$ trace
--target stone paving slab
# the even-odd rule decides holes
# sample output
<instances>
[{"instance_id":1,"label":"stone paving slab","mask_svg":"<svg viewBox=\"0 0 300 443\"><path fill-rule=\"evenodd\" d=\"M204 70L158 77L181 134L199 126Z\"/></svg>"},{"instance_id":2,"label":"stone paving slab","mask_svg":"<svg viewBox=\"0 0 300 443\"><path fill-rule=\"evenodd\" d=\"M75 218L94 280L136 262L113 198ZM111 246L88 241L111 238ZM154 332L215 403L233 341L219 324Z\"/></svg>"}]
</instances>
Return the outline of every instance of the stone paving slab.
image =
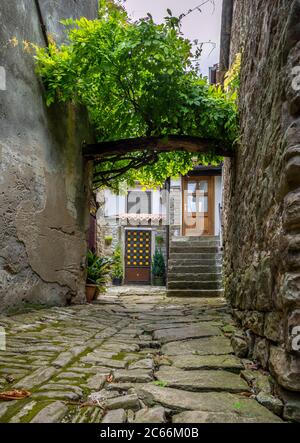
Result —
<instances>
[{"instance_id":1,"label":"stone paving slab","mask_svg":"<svg viewBox=\"0 0 300 443\"><path fill-rule=\"evenodd\" d=\"M162 350L163 354L170 356L195 355L220 355L233 354L233 349L229 340L225 337L219 336L217 337L207 337L200 339L183 340L178 342L171 342L166 344L162 346Z\"/></svg>"},{"instance_id":2,"label":"stone paving slab","mask_svg":"<svg viewBox=\"0 0 300 443\"><path fill-rule=\"evenodd\" d=\"M239 373L244 367L239 358L232 355L182 355L180 356L170 357L173 365L178 368L188 371L199 369L213 369L215 370L220 369L227 370L231 372Z\"/></svg>"},{"instance_id":3,"label":"stone paving slab","mask_svg":"<svg viewBox=\"0 0 300 443\"><path fill-rule=\"evenodd\" d=\"M184 392L178 389L167 388L156 386L152 384L148 384L141 387L138 391L139 396L147 406L151 407L157 404L174 411L189 411L191 410L205 412L209 412L214 414L227 412L228 413L238 414L242 417L245 416L260 419L266 417L271 421L272 419L277 422L278 418L267 409L258 404L254 399L249 399L236 394L226 393L218 393L214 392L206 393Z\"/></svg>"},{"instance_id":4,"label":"stone paving slab","mask_svg":"<svg viewBox=\"0 0 300 443\"><path fill-rule=\"evenodd\" d=\"M161 343L165 343L179 341L187 339L197 338L202 337L216 336L221 335L221 331L215 326L209 323L198 323L194 325L185 327L178 327L169 329L165 329L154 331L153 335L154 339L160 341Z\"/></svg>"},{"instance_id":5,"label":"stone paving slab","mask_svg":"<svg viewBox=\"0 0 300 443\"><path fill-rule=\"evenodd\" d=\"M168 387L172 387L188 391L205 392L229 392L236 393L249 391L249 386L239 375L221 370L198 370L184 371L174 367L163 367L156 373L156 378Z\"/></svg>"},{"instance_id":6,"label":"stone paving slab","mask_svg":"<svg viewBox=\"0 0 300 443\"><path fill-rule=\"evenodd\" d=\"M0 324L7 329L7 351L0 351L0 390L24 389L32 392L29 397L20 401L6 402L0 401L0 423L124 423L141 423L238 422L279 422L279 418L253 398L246 398L239 393L261 397L258 386L251 378L248 383L240 377L241 372L245 374L243 362L234 355L229 339L223 333L233 325L224 299L168 299L163 291L143 287L141 291L130 288L114 288L91 305L51 308L8 317L0 317Z\"/></svg>"}]
</instances>

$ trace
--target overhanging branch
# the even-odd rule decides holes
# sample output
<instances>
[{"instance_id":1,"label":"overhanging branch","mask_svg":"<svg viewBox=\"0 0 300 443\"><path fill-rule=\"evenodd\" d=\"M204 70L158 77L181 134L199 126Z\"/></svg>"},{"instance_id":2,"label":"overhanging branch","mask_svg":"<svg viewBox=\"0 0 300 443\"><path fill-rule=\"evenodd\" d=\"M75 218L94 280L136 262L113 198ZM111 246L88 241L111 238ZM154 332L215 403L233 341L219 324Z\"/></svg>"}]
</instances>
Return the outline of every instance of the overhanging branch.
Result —
<instances>
[{"instance_id":1,"label":"overhanging branch","mask_svg":"<svg viewBox=\"0 0 300 443\"><path fill-rule=\"evenodd\" d=\"M153 137L146 137L134 138L112 141L100 142L95 144L85 145L83 148L83 154L86 159L91 160L95 160L114 155L125 155L131 152L145 151L158 153L163 152L182 151L194 153L210 153L221 156L232 157L234 151L224 148L219 141L200 137L190 136L186 136L168 135L170 136Z\"/></svg>"},{"instance_id":2,"label":"overhanging branch","mask_svg":"<svg viewBox=\"0 0 300 443\"><path fill-rule=\"evenodd\" d=\"M113 170L97 171L95 172L93 180L94 184L105 184L109 186L110 182L118 178L127 172L132 169L138 169L146 165L151 165L155 164L158 160L158 156L155 152L147 155L133 159L125 166L121 168L114 168ZM97 160L96 163L97 165Z\"/></svg>"}]
</instances>

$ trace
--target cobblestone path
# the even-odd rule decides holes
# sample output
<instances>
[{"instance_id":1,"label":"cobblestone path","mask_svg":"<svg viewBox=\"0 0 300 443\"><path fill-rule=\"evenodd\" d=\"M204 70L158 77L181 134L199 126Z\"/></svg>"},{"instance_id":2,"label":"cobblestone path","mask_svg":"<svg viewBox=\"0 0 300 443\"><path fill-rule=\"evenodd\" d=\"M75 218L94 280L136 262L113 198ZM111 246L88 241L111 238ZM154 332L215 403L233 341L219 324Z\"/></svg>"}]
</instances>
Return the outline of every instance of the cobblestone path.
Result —
<instances>
[{"instance_id":1,"label":"cobblestone path","mask_svg":"<svg viewBox=\"0 0 300 443\"><path fill-rule=\"evenodd\" d=\"M229 422L280 422L279 418L255 400L255 391L241 375L247 364L234 356L230 343L230 335L233 329L231 318L222 299L169 299L161 295L133 296L104 295L96 304L63 308L53 308L10 317L0 317L0 324L7 331L7 350L0 352L0 392L23 388L31 392L31 396L23 400L8 402L0 401L0 422L18 423L23 422L87 422L120 423L125 422L150 423L169 422L178 423Z\"/></svg>"}]
</instances>

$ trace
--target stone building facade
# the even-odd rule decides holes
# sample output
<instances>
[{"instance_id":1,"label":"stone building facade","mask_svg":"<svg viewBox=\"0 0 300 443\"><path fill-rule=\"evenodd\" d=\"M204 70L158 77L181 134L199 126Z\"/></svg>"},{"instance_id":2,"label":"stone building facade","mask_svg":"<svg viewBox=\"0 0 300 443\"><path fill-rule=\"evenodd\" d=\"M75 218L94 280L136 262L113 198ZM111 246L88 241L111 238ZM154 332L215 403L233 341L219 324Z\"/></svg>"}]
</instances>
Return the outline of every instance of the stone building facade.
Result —
<instances>
[{"instance_id":1,"label":"stone building facade","mask_svg":"<svg viewBox=\"0 0 300 443\"><path fill-rule=\"evenodd\" d=\"M278 383L278 393L286 401L284 417L300 419L300 193L300 91L299 83L300 59L300 1L282 0L267 1L255 0L224 0L224 7L228 12L233 5L229 66L234 61L235 54L242 52L240 100L241 139L234 159L226 159L224 166L224 270L225 292L234 309L234 315L244 330L240 338L248 342L248 355L257 360L263 368L269 369ZM228 66L221 66L223 72Z\"/></svg>"},{"instance_id":2,"label":"stone building facade","mask_svg":"<svg viewBox=\"0 0 300 443\"><path fill-rule=\"evenodd\" d=\"M30 51L29 42L45 47L50 34L59 43L65 39L59 19L84 16L96 19L98 11L97 0L59 0L54 2L46 0L13 0L1 2L0 9L1 20L0 37L0 66L6 71L6 85L0 92L0 296L0 313L22 303L49 304L55 305L84 300L86 242L89 217L88 209L89 167L84 164L81 152L82 142L92 140L92 135L85 112L74 107L57 105L47 108L45 104L43 86L35 72L33 55Z\"/></svg>"},{"instance_id":3,"label":"stone building facade","mask_svg":"<svg viewBox=\"0 0 300 443\"><path fill-rule=\"evenodd\" d=\"M107 256L112 255L117 245L120 245L124 259L124 274L126 283L133 283L126 274L128 270L126 266L126 256L128 259L127 231L135 232L146 231L150 232L151 254L148 264L150 270L151 262L157 246L157 236L163 242L158 246L164 256L166 266L172 240L190 236L199 237L208 235L219 238L221 232L220 210L222 198L222 184L221 167L211 167L199 166L185 177L171 178L166 183L164 188L144 190L142 186L137 185L118 195L108 189L99 191L97 195L97 200L99 207L97 214L97 251L100 256ZM210 223L210 232L202 232L207 226L202 227L203 213ZM151 279L148 272L146 282L150 285ZM146 197L145 204L139 204L144 195ZM111 236L111 242L106 244L105 239ZM203 205L203 210L199 211L197 207ZM131 202L127 201L132 193ZM137 262L134 266L139 267ZM140 274L139 268L136 272Z\"/></svg>"}]
</instances>

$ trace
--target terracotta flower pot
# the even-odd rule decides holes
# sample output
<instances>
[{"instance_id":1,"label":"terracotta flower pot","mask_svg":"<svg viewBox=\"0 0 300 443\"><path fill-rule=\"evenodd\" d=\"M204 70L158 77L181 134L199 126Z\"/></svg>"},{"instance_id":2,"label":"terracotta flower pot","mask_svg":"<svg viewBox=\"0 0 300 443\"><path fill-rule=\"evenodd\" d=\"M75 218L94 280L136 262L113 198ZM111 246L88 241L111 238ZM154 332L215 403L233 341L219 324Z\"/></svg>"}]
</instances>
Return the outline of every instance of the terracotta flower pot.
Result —
<instances>
[{"instance_id":1,"label":"terracotta flower pot","mask_svg":"<svg viewBox=\"0 0 300 443\"><path fill-rule=\"evenodd\" d=\"M86 298L88 303L92 303L93 299L94 300L97 289L97 286L95 285L87 284L86 287Z\"/></svg>"}]
</instances>

